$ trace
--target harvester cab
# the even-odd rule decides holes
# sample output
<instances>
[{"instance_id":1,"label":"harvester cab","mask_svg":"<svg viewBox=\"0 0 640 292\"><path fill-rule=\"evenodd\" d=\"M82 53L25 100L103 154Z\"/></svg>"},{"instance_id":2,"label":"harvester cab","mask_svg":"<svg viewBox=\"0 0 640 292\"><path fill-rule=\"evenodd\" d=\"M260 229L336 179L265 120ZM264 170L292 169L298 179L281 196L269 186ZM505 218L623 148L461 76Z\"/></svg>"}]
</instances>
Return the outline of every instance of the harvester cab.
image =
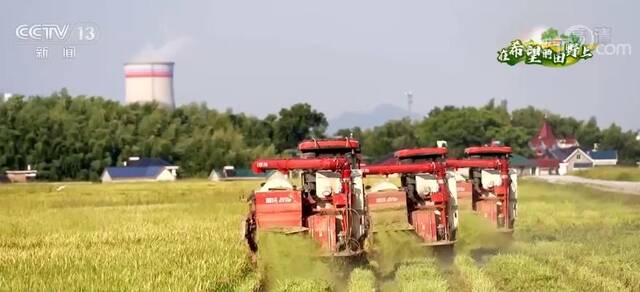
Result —
<instances>
[{"instance_id":1,"label":"harvester cab","mask_svg":"<svg viewBox=\"0 0 640 292\"><path fill-rule=\"evenodd\" d=\"M247 220L245 236L253 252L257 251L256 230L277 231L288 233L307 232L320 246L326 255L339 256L348 256L360 254L364 249L364 242L368 233L368 220L361 171L355 167L360 149L358 141L351 139L333 140L308 140L300 143L298 149L302 152L304 157L288 159L257 159L252 166L253 171L257 173L276 169L280 174L270 176L262 187L253 193L252 210ZM287 175L294 170L300 173L300 190L289 183Z\"/></svg>"},{"instance_id":2,"label":"harvester cab","mask_svg":"<svg viewBox=\"0 0 640 292\"><path fill-rule=\"evenodd\" d=\"M447 167L456 168L468 168L472 192L472 206L473 210L490 220L496 227L499 231L512 232L517 214L517 171L509 168L509 158L512 152L511 147L503 146L480 146L478 147L470 147L465 149L465 159L453 159L447 160Z\"/></svg>"},{"instance_id":3,"label":"harvester cab","mask_svg":"<svg viewBox=\"0 0 640 292\"><path fill-rule=\"evenodd\" d=\"M380 174L384 175L395 174L400 174L401 188L388 181L383 181L371 187L367 194L368 204L374 232L392 230L413 230L422 238L426 245L450 245L455 242L458 223L456 184L453 174L447 173L445 162L447 149L443 147L436 147L432 148L423 148L399 150L394 154L398 161L396 165L368 165L362 169L365 174Z\"/></svg>"}]
</instances>

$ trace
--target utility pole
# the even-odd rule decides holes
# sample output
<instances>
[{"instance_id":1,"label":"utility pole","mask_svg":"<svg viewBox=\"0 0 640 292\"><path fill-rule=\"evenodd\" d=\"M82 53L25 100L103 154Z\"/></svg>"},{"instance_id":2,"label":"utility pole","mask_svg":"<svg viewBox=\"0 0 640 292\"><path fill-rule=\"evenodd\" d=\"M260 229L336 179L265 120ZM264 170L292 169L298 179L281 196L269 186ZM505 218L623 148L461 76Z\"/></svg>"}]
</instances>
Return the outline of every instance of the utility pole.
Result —
<instances>
[{"instance_id":1,"label":"utility pole","mask_svg":"<svg viewBox=\"0 0 640 292\"><path fill-rule=\"evenodd\" d=\"M405 92L405 96L407 97L408 113L410 120L412 117L412 111L413 97L413 93L411 92Z\"/></svg>"}]
</instances>

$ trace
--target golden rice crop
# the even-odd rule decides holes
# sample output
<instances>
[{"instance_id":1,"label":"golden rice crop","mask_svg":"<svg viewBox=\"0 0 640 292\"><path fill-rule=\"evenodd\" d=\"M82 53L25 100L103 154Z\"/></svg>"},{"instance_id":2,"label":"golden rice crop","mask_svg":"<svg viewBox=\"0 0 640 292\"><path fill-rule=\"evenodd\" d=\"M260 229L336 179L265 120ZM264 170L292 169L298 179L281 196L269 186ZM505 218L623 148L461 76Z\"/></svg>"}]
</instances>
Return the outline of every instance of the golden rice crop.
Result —
<instances>
[{"instance_id":1,"label":"golden rice crop","mask_svg":"<svg viewBox=\"0 0 640 292\"><path fill-rule=\"evenodd\" d=\"M83 183L0 185L0 291L78 290L229 291L455 291L533 291L556 290L599 291L640 291L640 213L640 196L618 194L572 185L555 185L524 180L520 184L519 213L514 236L495 234L491 225L471 212L467 202L461 200L460 227L454 257L449 261L434 257L431 249L418 246L416 237L409 233L379 233L372 237L369 262L347 266L316 257L313 242L304 236L260 235L260 251L257 264L252 263L242 238L241 223L247 211L246 194L260 182L213 182L188 180L174 183L145 183L99 184Z\"/></svg>"}]
</instances>

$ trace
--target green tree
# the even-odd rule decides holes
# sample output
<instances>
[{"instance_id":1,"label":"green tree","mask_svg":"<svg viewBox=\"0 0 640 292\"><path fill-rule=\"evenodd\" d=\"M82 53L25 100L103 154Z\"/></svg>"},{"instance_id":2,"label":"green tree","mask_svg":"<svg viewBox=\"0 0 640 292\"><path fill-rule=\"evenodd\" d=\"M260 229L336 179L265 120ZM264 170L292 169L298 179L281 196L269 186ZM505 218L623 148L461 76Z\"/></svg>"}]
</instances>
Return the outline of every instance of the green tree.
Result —
<instances>
[{"instance_id":1,"label":"green tree","mask_svg":"<svg viewBox=\"0 0 640 292\"><path fill-rule=\"evenodd\" d=\"M352 127L354 128L339 129L334 135L334 136L339 137L349 137L353 136L353 138L358 139L363 139L364 135L363 130L359 127Z\"/></svg>"},{"instance_id":2,"label":"green tree","mask_svg":"<svg viewBox=\"0 0 640 292\"><path fill-rule=\"evenodd\" d=\"M548 115L546 119L553 129L556 137L575 137L581 125L579 121L574 118L570 117L564 117L557 115L551 114L553 115Z\"/></svg>"},{"instance_id":3,"label":"green tree","mask_svg":"<svg viewBox=\"0 0 640 292\"><path fill-rule=\"evenodd\" d=\"M300 141L307 138L323 138L328 123L323 113L313 110L309 104L303 103L292 105L289 109L284 108L280 110L278 119L274 121L274 136L276 143L276 147L278 151L282 151L286 149L295 148Z\"/></svg>"},{"instance_id":4,"label":"green tree","mask_svg":"<svg viewBox=\"0 0 640 292\"><path fill-rule=\"evenodd\" d=\"M417 134L421 145L435 145L437 140L446 140L448 143L449 151L453 156L460 155L465 147L483 145L499 138L494 136L500 128L507 127L511 127L509 114L506 108L506 103L503 103L497 108L492 100L488 104L481 108L465 107L460 108L449 106L442 108L435 107L424 120L417 125Z\"/></svg>"},{"instance_id":5,"label":"green tree","mask_svg":"<svg viewBox=\"0 0 640 292\"><path fill-rule=\"evenodd\" d=\"M528 157L533 157L534 153L533 152L528 145L528 141L532 138L527 133L526 129L519 127L502 127L498 128L492 128L487 134L495 140L500 141L504 145L512 147L513 152Z\"/></svg>"},{"instance_id":6,"label":"green tree","mask_svg":"<svg viewBox=\"0 0 640 292\"><path fill-rule=\"evenodd\" d=\"M414 123L409 118L405 118L400 120L393 120L388 122L383 125L364 132L362 136L362 152L373 160L375 160L392 152L399 149L416 147L419 145L417 136L416 136Z\"/></svg>"},{"instance_id":7,"label":"green tree","mask_svg":"<svg viewBox=\"0 0 640 292\"><path fill-rule=\"evenodd\" d=\"M286 149L295 148L300 140L311 137L322 138L327 125L326 117L306 104L297 104L281 110L278 115L271 114L262 119L229 110L222 113L203 104L188 104L169 112L153 103L123 106L117 102L93 96L71 96L65 88L46 97L38 96L25 97L17 95L0 103L0 171L11 169L25 169L29 164L39 170L39 177L51 180L97 180L105 167L119 165L130 156L147 156L160 157L181 166L181 176L205 176L213 168L219 168L225 165L247 166L257 157L283 155ZM364 154L374 160L402 148L435 145L436 140L448 140L451 156L460 155L463 148L499 140L521 154L531 154L527 142L537 131L545 118L552 126L558 136L575 135L584 147L599 142L601 149L618 149L620 162L633 164L640 159L640 142L636 140L636 132L623 130L614 124L604 130L599 130L595 118L582 121L530 107L509 112L505 100L498 104L492 99L486 105L479 107L435 107L422 121L394 120L372 129L341 129L336 134L340 136L353 136L361 141Z\"/></svg>"},{"instance_id":8,"label":"green tree","mask_svg":"<svg viewBox=\"0 0 640 292\"><path fill-rule=\"evenodd\" d=\"M601 142L602 138L602 134L599 128L595 117L591 117L588 121L582 121L577 131L576 136L582 146L587 147L591 147L596 143Z\"/></svg>"},{"instance_id":9,"label":"green tree","mask_svg":"<svg viewBox=\"0 0 640 292\"><path fill-rule=\"evenodd\" d=\"M511 122L512 126L517 127L522 127L526 132L527 136L533 137L537 133L543 122L547 113L541 110L535 108L531 106L527 106L529 107L514 110L511 115Z\"/></svg>"},{"instance_id":10,"label":"green tree","mask_svg":"<svg viewBox=\"0 0 640 292\"><path fill-rule=\"evenodd\" d=\"M558 38L558 32L556 29L552 28L548 28L547 30L542 33L541 38L542 40L547 42L556 38L557 36Z\"/></svg>"}]
</instances>

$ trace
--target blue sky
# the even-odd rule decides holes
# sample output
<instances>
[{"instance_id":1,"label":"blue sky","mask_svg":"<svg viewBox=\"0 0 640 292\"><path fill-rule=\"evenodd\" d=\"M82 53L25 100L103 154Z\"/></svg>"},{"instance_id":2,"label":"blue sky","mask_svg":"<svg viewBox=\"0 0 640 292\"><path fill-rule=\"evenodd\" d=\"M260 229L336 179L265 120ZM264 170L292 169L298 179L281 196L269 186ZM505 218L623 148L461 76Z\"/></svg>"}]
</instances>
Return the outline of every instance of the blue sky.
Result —
<instances>
[{"instance_id":1,"label":"blue sky","mask_svg":"<svg viewBox=\"0 0 640 292\"><path fill-rule=\"evenodd\" d=\"M562 31L573 25L611 28L611 42L628 44L640 54L640 19L636 15L640 5L637 1L499 1L442 1L437 3L425 1L64 1L3 1L0 7L4 13L0 20L0 92L17 92L27 94L46 94L66 86L72 94L98 95L123 101L124 92L123 63L137 59L174 60L176 103L204 102L221 110L228 108L261 116L297 102L308 102L331 118L346 112L370 110L381 104L394 104L405 108L404 91L414 92L413 112L426 113L434 106L452 105L480 105L492 98L508 100L510 108L532 105L582 119L595 115L602 127L615 122L627 129L640 129L640 77L638 56L634 55L598 56L562 70L524 65L512 67L496 62L496 52L515 38L527 36L536 28L552 26ZM34 45L19 43L14 31L19 24L95 22L99 29L99 41L77 48L77 55L72 61L54 57L44 61L34 58Z\"/></svg>"}]
</instances>

